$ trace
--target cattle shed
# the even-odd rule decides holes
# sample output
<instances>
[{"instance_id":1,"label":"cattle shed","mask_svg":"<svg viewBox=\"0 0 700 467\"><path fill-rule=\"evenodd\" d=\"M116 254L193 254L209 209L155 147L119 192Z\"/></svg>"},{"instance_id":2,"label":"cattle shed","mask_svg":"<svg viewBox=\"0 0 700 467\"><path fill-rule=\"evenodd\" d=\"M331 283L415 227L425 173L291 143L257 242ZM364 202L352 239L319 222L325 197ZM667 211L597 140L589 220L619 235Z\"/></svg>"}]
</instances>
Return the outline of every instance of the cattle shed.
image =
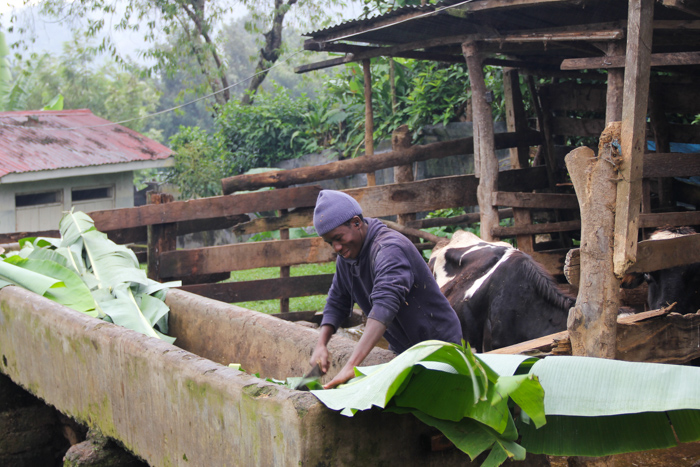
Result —
<instances>
[{"instance_id":1,"label":"cattle shed","mask_svg":"<svg viewBox=\"0 0 700 467\"><path fill-rule=\"evenodd\" d=\"M63 212L72 209L90 211L102 209L134 207L134 193L133 174L135 170L162 167L172 164L171 149L130 129L96 116L88 109L54 111L17 111L0 113L0 232L31 232L52 230L56 228Z\"/></svg>"},{"instance_id":2,"label":"cattle shed","mask_svg":"<svg viewBox=\"0 0 700 467\"><path fill-rule=\"evenodd\" d=\"M568 325L574 354L614 358L620 280L626 272L656 270L700 261L697 236L660 243L640 242L657 226L700 225L694 193L687 180L699 174L697 146L700 141L699 126L689 124L700 109L700 96L694 84L700 62L700 7L692 3L669 0L486 0L448 1L401 8L379 16L354 20L307 34L305 50L332 52L340 56L298 67L297 73L361 61L365 72L365 95L372 99L369 87L370 60L375 57L400 57L449 63L467 63L473 117L475 170L482 239L491 240L509 236L508 228L499 226L499 207L510 206L515 218L529 220L530 212L522 208L547 207L555 209L548 227L533 223L529 234L545 231L580 234L581 248L568 254L568 273L579 290L577 304L570 315ZM483 66L502 67L508 129L516 134L510 157L512 169L529 167L530 131L539 132L538 156L547 170L548 186L533 193L504 193L494 152L498 139L494 137L492 111ZM529 87L537 117L535 122L526 120L520 86L521 79ZM518 247L526 252L538 249L530 235L517 235ZM565 199L575 191L581 214L566 210ZM371 132L371 108L368 104L367 123ZM574 137L580 148L566 147Z\"/></svg>"}]
</instances>

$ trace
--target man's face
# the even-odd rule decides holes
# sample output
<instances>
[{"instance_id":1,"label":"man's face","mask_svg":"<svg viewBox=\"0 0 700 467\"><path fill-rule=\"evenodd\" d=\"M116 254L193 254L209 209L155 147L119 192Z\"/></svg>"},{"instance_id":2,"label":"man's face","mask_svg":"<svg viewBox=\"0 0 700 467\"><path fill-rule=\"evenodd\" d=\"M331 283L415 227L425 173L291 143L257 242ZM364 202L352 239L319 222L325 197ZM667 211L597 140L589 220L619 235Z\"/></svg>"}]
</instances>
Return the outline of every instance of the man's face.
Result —
<instances>
[{"instance_id":1,"label":"man's face","mask_svg":"<svg viewBox=\"0 0 700 467\"><path fill-rule=\"evenodd\" d=\"M360 252L363 244L362 228L363 224L357 216L351 220L349 225L342 224L334 229L328 232L322 236L323 240L333 247L334 251L345 259L356 259Z\"/></svg>"}]
</instances>

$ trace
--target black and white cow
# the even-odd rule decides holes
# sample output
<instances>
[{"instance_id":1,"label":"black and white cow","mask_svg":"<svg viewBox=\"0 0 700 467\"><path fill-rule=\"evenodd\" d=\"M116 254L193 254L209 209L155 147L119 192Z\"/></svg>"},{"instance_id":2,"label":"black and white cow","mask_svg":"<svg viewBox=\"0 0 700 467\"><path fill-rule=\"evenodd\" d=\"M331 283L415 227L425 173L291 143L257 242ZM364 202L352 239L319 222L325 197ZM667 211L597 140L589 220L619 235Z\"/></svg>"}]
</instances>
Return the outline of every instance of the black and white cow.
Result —
<instances>
[{"instance_id":1,"label":"black and white cow","mask_svg":"<svg viewBox=\"0 0 700 467\"><path fill-rule=\"evenodd\" d=\"M688 265L681 266L644 273L627 274L622 282L622 288L634 288L646 281L648 285L647 303L648 309L655 310L676 303L672 311L681 314L696 313L700 308L700 262ZM677 228L665 228L657 230L651 235L650 240L666 239L695 234L695 230L690 227L679 227Z\"/></svg>"},{"instance_id":2,"label":"black and white cow","mask_svg":"<svg viewBox=\"0 0 700 467\"><path fill-rule=\"evenodd\" d=\"M429 263L441 290L459 316L465 340L479 351L488 351L565 330L569 308L573 307L576 300L561 293L551 275L546 272L543 267L528 255L503 242L487 243L471 232L457 231L447 246L433 250Z\"/></svg>"}]
</instances>

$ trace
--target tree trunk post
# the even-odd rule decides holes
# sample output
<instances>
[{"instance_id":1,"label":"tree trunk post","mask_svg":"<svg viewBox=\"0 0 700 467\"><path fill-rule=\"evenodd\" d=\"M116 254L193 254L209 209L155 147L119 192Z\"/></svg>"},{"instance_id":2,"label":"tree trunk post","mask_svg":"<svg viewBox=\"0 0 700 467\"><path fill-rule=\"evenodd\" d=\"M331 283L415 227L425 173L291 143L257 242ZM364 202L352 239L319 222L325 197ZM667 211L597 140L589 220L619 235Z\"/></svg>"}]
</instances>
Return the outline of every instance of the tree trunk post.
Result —
<instances>
[{"instance_id":1,"label":"tree trunk post","mask_svg":"<svg viewBox=\"0 0 700 467\"><path fill-rule=\"evenodd\" d=\"M160 268L160 256L163 252L176 250L177 234L177 225L173 223L155 224L147 226L147 247L148 251L147 258L147 275L150 279L158 281L162 280L162 274ZM164 193L150 192L148 194L149 204L162 204L174 201L173 195Z\"/></svg>"},{"instance_id":2,"label":"tree trunk post","mask_svg":"<svg viewBox=\"0 0 700 467\"><path fill-rule=\"evenodd\" d=\"M624 89L624 68L612 68L607 70L607 75L606 112L605 120L607 124L611 122L618 122L622 120L623 91ZM608 44L608 50L606 55L611 56L625 55L625 42L617 41Z\"/></svg>"},{"instance_id":3,"label":"tree trunk post","mask_svg":"<svg viewBox=\"0 0 700 467\"><path fill-rule=\"evenodd\" d=\"M396 151L405 150L411 147L411 135L407 125L402 125L392 133L392 151ZM413 163L394 167L394 183L405 183L414 181ZM401 214L397 215L397 223L403 226L407 225L407 223L416 219L416 215L413 212L408 214ZM414 243L419 240L415 237L409 237Z\"/></svg>"},{"instance_id":4,"label":"tree trunk post","mask_svg":"<svg viewBox=\"0 0 700 467\"><path fill-rule=\"evenodd\" d=\"M469 78L472 88L472 94L474 125L474 147L475 167L480 167L476 174L479 179L477 194L481 220L480 233L481 238L487 241L493 241L492 229L499 225L499 219L497 210L492 204L492 194L497 191L498 173L498 162L495 152L493 119L491 107L486 98L486 89L481 58L476 42L464 42L461 47L467 63Z\"/></svg>"},{"instance_id":5,"label":"tree trunk post","mask_svg":"<svg viewBox=\"0 0 700 467\"><path fill-rule=\"evenodd\" d=\"M370 66L372 62L368 59L364 59L362 63L364 79L365 115L365 155L369 157L374 154L373 132L374 127L373 122L371 71ZM376 180L375 173L373 172L367 174L367 182L368 186L376 186Z\"/></svg>"},{"instance_id":6,"label":"tree trunk post","mask_svg":"<svg viewBox=\"0 0 700 467\"><path fill-rule=\"evenodd\" d=\"M600 139L598 157L589 147L579 147L566 156L565 161L579 201L581 214L581 258L579 291L575 307L570 310L567 325L570 336L573 355L614 358L616 349L616 320L620 302L618 289L620 282L614 274L613 265L613 235L617 189L617 172L616 165L619 160L620 122L613 122L606 127Z\"/></svg>"},{"instance_id":7,"label":"tree trunk post","mask_svg":"<svg viewBox=\"0 0 700 467\"><path fill-rule=\"evenodd\" d=\"M654 0L629 0L627 53L625 67L624 95L621 132L621 151L622 159L620 163L615 222L614 272L620 278L636 259L639 215L642 196L643 156L646 145L646 121L650 71L653 25L653 14Z\"/></svg>"}]
</instances>

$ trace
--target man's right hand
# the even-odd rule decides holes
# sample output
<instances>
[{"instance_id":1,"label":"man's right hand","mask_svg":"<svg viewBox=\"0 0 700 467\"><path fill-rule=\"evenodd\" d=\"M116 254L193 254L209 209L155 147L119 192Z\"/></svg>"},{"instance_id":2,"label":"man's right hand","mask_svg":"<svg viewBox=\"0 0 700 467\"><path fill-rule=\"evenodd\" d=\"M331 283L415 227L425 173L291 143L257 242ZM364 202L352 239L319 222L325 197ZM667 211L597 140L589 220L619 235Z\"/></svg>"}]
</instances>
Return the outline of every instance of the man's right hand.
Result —
<instances>
[{"instance_id":1,"label":"man's right hand","mask_svg":"<svg viewBox=\"0 0 700 467\"><path fill-rule=\"evenodd\" d=\"M329 368L329 353L327 347L327 345L330 339L335 332L335 328L333 326L326 324L321 327L318 341L310 359L310 365L312 366L318 363L323 374L326 374Z\"/></svg>"}]
</instances>

